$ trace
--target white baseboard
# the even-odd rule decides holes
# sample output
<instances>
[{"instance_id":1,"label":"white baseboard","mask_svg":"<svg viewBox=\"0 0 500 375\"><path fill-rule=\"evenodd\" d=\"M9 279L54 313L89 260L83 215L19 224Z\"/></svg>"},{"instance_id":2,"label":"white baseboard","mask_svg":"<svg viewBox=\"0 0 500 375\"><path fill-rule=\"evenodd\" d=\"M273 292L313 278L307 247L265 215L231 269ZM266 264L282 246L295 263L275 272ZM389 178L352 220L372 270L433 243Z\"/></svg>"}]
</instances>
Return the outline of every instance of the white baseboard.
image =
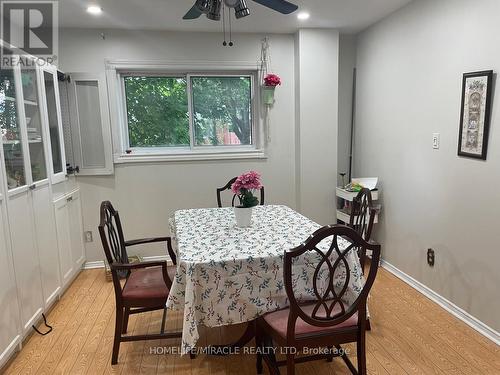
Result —
<instances>
[{"instance_id":1,"label":"white baseboard","mask_svg":"<svg viewBox=\"0 0 500 375\"><path fill-rule=\"evenodd\" d=\"M464 310L432 290L420 282L400 270L391 264L382 259L381 264L382 267L397 277L440 306L448 312L462 321L478 332L498 345L500 345L500 333L496 331L468 313Z\"/></svg>"},{"instance_id":2,"label":"white baseboard","mask_svg":"<svg viewBox=\"0 0 500 375\"><path fill-rule=\"evenodd\" d=\"M21 341L21 335L17 335L2 353L0 353L0 373L3 373L3 367L6 366L7 362L9 361L11 357L18 348L18 346Z\"/></svg>"},{"instance_id":3,"label":"white baseboard","mask_svg":"<svg viewBox=\"0 0 500 375\"><path fill-rule=\"evenodd\" d=\"M145 256L143 257L144 261L152 262L155 261L163 261L167 260L170 265L170 258L166 255L160 255L158 256Z\"/></svg>"},{"instance_id":4,"label":"white baseboard","mask_svg":"<svg viewBox=\"0 0 500 375\"><path fill-rule=\"evenodd\" d=\"M104 261L102 260L100 261L93 261L84 263L82 268L85 269L89 269L104 268ZM144 261L150 262L157 261L162 261L167 260L169 265L171 264L169 257L165 255L161 255L157 256L145 256L143 257Z\"/></svg>"},{"instance_id":5,"label":"white baseboard","mask_svg":"<svg viewBox=\"0 0 500 375\"><path fill-rule=\"evenodd\" d=\"M100 268L104 268L104 261L100 260L102 261L96 261L86 262L82 265L82 269L86 270L87 269L93 269Z\"/></svg>"}]
</instances>

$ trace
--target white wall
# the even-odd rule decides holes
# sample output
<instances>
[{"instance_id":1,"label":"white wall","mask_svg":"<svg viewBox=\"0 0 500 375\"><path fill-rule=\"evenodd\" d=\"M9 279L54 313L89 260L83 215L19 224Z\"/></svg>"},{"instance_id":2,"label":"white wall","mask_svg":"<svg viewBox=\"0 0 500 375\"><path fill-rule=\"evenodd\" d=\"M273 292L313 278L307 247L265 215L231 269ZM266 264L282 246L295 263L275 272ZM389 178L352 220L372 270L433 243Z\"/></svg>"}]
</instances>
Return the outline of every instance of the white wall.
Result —
<instances>
[{"instance_id":1,"label":"white wall","mask_svg":"<svg viewBox=\"0 0 500 375\"><path fill-rule=\"evenodd\" d=\"M357 57L358 78L355 149L355 174L380 176L384 195L382 221L378 228L378 238L383 244L383 255L386 260L478 318L496 330L500 330L499 272L500 256L500 207L500 104L498 94L493 101L491 128L487 162L457 157L462 73L490 69L500 72L500 25L499 21L500 4L498 0L423 0L416 1L359 35ZM436 251L436 264L434 268L427 267L425 253L430 246ZM435 131L441 133L441 150L432 150L432 135Z\"/></svg>"},{"instance_id":2,"label":"white wall","mask_svg":"<svg viewBox=\"0 0 500 375\"><path fill-rule=\"evenodd\" d=\"M296 120L297 126L296 137L296 162L298 191L297 195L299 208L303 214L324 225L336 222L335 205L335 192L337 169L338 96L339 52L339 34L336 30L320 29L302 29L296 34L296 65L295 76L298 88L296 92Z\"/></svg>"},{"instance_id":3,"label":"white wall","mask_svg":"<svg viewBox=\"0 0 500 375\"><path fill-rule=\"evenodd\" d=\"M216 205L215 188L225 184L229 178L249 169L261 171L266 189L266 203L285 204L296 209L296 139L294 67L294 35L271 35L271 42L273 71L281 76L283 84L276 91L276 103L270 112L271 138L267 160L192 162L180 162L116 165L114 176L98 177L77 177L82 191L84 229L94 231L94 242L86 244L87 261L104 259L97 232L99 203L103 200L110 199L120 211L127 238L160 235L168 233L168 219L176 209L196 207L212 207ZM260 57L260 42L262 35L252 34L238 35L234 38L237 45L231 48L221 46L221 33L182 33L105 30L106 40L101 39L99 30L67 29L60 32L60 68L66 72L103 72L105 59L184 61L234 61L257 62ZM313 189L312 185L303 191L304 211L313 218L325 223L332 222L332 194L336 172L336 92L338 33L330 32L321 37L321 48L326 43L333 48L322 57L335 60L331 62L324 60L321 64L333 72L329 92L335 93L322 99L324 88L309 90L309 112L317 107L315 98L319 98L318 106L326 102L328 108L307 122L307 131L320 137L315 146L310 140L302 146L306 153L317 145L326 158L319 169L310 171L311 184L319 184ZM138 253L153 255L165 253L161 246L147 249L139 249ZM317 161L321 162L320 154L315 156ZM315 82L321 87L322 78ZM306 164L311 168L312 158ZM325 122L321 116L328 114Z\"/></svg>"},{"instance_id":4,"label":"white wall","mask_svg":"<svg viewBox=\"0 0 500 375\"><path fill-rule=\"evenodd\" d=\"M126 236L130 238L168 234L168 219L175 210L183 208L216 206L215 188L225 184L232 177L251 168L261 172L266 189L266 203L279 203L295 207L294 172L294 149L287 146L294 143L294 121L293 36L278 35L271 38L273 68L281 76L283 83L276 91L276 103L270 113L272 143L268 149L268 160L197 162L172 162L164 163L115 165L115 176L99 177L78 177L82 192L84 229L94 231L94 242L86 244L87 261L103 259L103 253L97 233L99 202L110 199L120 211ZM102 41L99 30L71 30L61 32L60 50L61 54L60 68L66 72L104 72L104 59L184 61L234 61L257 62L260 57L260 35L235 36L236 46L223 48L220 34L177 33L105 30L106 39ZM158 255L164 250L159 247L151 246L136 251L145 255Z\"/></svg>"}]
</instances>

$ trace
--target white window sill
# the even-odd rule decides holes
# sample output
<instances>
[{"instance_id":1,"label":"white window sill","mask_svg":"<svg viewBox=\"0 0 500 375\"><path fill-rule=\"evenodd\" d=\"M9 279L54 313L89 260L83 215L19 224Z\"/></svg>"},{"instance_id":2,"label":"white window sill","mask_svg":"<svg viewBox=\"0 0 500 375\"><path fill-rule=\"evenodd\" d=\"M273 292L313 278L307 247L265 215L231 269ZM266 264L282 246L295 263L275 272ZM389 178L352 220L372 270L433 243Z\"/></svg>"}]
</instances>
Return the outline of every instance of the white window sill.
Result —
<instances>
[{"instance_id":1,"label":"white window sill","mask_svg":"<svg viewBox=\"0 0 500 375\"><path fill-rule=\"evenodd\" d=\"M262 159L268 158L263 150L249 150L247 151L238 151L230 152L226 151L222 152L197 152L163 153L144 153L120 154L114 156L114 164L137 163L142 163L178 161L199 161L222 160Z\"/></svg>"}]
</instances>

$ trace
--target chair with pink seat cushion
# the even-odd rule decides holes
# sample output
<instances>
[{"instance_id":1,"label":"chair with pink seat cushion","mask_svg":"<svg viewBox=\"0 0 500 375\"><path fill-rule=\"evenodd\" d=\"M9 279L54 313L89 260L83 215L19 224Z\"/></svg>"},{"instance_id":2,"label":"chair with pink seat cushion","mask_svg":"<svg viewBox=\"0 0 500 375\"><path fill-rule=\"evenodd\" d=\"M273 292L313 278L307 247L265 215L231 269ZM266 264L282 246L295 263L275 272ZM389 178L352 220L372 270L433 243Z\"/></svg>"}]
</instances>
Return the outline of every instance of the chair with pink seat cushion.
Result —
<instances>
[{"instance_id":1,"label":"chair with pink seat cushion","mask_svg":"<svg viewBox=\"0 0 500 375\"><path fill-rule=\"evenodd\" d=\"M287 375L295 375L295 363L321 359L331 360L339 355L353 374L367 374L365 341L366 321L366 302L368 294L376 277L380 255L380 245L365 241L353 228L343 225L332 225L317 230L306 242L294 249L286 251L284 257L284 284L290 304L288 308L270 313L258 318L256 335L257 355L257 373L262 374L262 361L266 362L271 374L279 374L279 367L287 365ZM352 275L348 259L356 258L349 255L352 251L356 254L360 246L372 251L371 265L364 286L354 302L348 306L343 298ZM301 256L315 257L319 260L315 265L311 287L316 297L302 302L295 294L293 288L295 277L292 270L292 264ZM357 342L357 369L351 362L341 345ZM278 362L274 351L268 349L277 345L285 349L286 359ZM297 357L295 351L289 349L294 347L297 352L305 352L306 347L313 355ZM347 247L338 245L341 237L344 244L347 239Z\"/></svg>"},{"instance_id":2,"label":"chair with pink seat cushion","mask_svg":"<svg viewBox=\"0 0 500 375\"><path fill-rule=\"evenodd\" d=\"M167 244L167 250L174 265L176 264L176 258L171 245L171 237L150 238L125 241L119 215L109 201L103 201L100 208L100 223L98 228L106 258L110 266L115 292L116 310L115 333L111 364L117 364L120 344L122 342L159 339L178 338L182 336L182 332L164 332L166 316L166 303L176 270L175 266L168 266L166 261L132 263L128 262L127 248L136 245L163 242ZM163 316L160 334L126 335L129 315L146 312L163 309ZM122 287L121 278L126 278L125 282Z\"/></svg>"}]
</instances>

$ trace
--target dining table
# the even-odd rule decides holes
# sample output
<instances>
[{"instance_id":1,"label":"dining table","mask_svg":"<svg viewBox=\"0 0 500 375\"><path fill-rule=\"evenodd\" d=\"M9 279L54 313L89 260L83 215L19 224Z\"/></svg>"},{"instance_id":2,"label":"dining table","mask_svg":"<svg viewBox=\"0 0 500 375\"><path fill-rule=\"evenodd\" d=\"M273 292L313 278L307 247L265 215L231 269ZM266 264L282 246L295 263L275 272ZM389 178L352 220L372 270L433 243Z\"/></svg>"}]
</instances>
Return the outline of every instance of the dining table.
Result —
<instances>
[{"instance_id":1,"label":"dining table","mask_svg":"<svg viewBox=\"0 0 500 375\"><path fill-rule=\"evenodd\" d=\"M266 205L253 207L251 227L241 228L236 226L233 208L206 208L177 210L169 220L173 245L177 260L177 268L167 302L167 308L183 310L182 353L188 353L196 349L200 326L217 327L250 322L265 314L289 306L283 278L283 261L285 252L300 245L321 226L285 205ZM299 300L312 300L316 298L312 278L321 276L314 273L318 260L305 255L292 265L294 291ZM349 279L347 290L343 298L348 306L355 301L364 284L364 278L356 251L350 251L345 257L348 263L347 269L342 263L334 276L339 286L344 284L347 271ZM341 237L338 243L346 249L350 244Z\"/></svg>"}]
</instances>

